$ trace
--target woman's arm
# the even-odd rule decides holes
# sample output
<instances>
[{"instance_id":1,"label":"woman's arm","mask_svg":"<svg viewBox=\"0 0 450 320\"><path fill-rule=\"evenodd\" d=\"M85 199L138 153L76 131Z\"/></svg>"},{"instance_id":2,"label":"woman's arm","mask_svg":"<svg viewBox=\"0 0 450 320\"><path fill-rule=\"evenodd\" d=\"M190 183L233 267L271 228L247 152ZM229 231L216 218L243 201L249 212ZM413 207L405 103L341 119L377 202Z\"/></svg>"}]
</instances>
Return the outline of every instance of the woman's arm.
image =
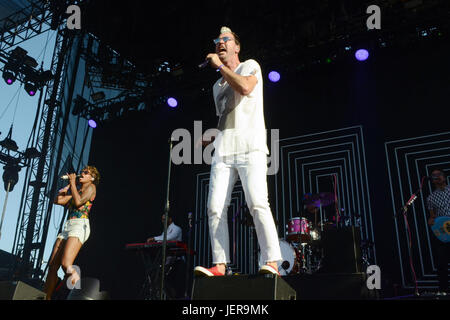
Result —
<instances>
[{"instance_id":1,"label":"woman's arm","mask_svg":"<svg viewBox=\"0 0 450 320\"><path fill-rule=\"evenodd\" d=\"M72 199L73 197L75 207L78 208L82 206L83 205L95 195L95 186L91 185L84 191L82 195L81 196L76 188L75 179L73 179L73 182L71 179L71 185L70 185L72 193Z\"/></svg>"},{"instance_id":2,"label":"woman's arm","mask_svg":"<svg viewBox=\"0 0 450 320\"><path fill-rule=\"evenodd\" d=\"M54 203L56 204L64 206L72 199L72 195L68 195L62 196L64 195L59 195L55 198Z\"/></svg>"},{"instance_id":3,"label":"woman's arm","mask_svg":"<svg viewBox=\"0 0 450 320\"><path fill-rule=\"evenodd\" d=\"M71 195L67 195L67 192L70 187L70 185L68 185L64 188L59 190L57 195L54 201L55 204L62 205L64 206L65 205L70 201L72 197Z\"/></svg>"}]
</instances>

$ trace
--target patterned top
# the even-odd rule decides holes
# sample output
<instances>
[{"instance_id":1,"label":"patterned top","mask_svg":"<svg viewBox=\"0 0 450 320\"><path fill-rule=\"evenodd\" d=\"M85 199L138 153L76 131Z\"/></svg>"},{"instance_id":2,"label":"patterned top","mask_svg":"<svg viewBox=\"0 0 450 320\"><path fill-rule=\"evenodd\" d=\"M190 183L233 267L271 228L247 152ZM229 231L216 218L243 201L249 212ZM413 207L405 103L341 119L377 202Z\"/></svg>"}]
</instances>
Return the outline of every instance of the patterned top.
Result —
<instances>
[{"instance_id":1,"label":"patterned top","mask_svg":"<svg viewBox=\"0 0 450 320\"><path fill-rule=\"evenodd\" d=\"M89 214L93 203L93 200L88 200L81 208L77 208L75 205L73 197L68 206L69 213L68 217L69 221L71 219L82 218L87 219L89 218Z\"/></svg>"},{"instance_id":2,"label":"patterned top","mask_svg":"<svg viewBox=\"0 0 450 320\"><path fill-rule=\"evenodd\" d=\"M428 210L433 210L438 217L441 216L450 216L450 186L446 186L443 190L438 189L428 196L427 201L427 206Z\"/></svg>"}]
</instances>

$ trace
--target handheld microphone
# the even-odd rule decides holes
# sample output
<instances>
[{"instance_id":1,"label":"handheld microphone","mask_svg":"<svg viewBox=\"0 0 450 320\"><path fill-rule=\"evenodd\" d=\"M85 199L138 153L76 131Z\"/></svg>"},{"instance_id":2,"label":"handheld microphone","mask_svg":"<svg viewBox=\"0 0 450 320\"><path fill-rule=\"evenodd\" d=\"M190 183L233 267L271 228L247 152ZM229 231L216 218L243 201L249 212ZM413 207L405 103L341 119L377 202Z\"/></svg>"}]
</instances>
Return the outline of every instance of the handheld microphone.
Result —
<instances>
[{"instance_id":1,"label":"handheld microphone","mask_svg":"<svg viewBox=\"0 0 450 320\"><path fill-rule=\"evenodd\" d=\"M67 180L69 179L69 175L64 175L60 177L62 178L60 179ZM80 175L75 176L78 178L82 176Z\"/></svg>"},{"instance_id":2,"label":"handheld microphone","mask_svg":"<svg viewBox=\"0 0 450 320\"><path fill-rule=\"evenodd\" d=\"M207 58L209 59L207 59L202 63L197 66L201 69L202 69L209 65L211 59Z\"/></svg>"}]
</instances>

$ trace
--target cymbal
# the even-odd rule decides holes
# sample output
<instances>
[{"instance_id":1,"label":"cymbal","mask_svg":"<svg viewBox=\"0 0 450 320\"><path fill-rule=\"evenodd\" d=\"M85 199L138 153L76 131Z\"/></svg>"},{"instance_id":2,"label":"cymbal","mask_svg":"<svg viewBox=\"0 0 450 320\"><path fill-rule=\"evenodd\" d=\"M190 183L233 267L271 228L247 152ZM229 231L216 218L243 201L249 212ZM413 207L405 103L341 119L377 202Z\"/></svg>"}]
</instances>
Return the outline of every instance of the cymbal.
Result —
<instances>
[{"instance_id":1,"label":"cymbal","mask_svg":"<svg viewBox=\"0 0 450 320\"><path fill-rule=\"evenodd\" d=\"M316 207L318 207L323 206L321 207L327 206L334 203L335 201L335 197L333 193L327 192L321 192L323 193L316 194L312 194L309 198L305 200L305 204L308 205L312 205Z\"/></svg>"}]
</instances>

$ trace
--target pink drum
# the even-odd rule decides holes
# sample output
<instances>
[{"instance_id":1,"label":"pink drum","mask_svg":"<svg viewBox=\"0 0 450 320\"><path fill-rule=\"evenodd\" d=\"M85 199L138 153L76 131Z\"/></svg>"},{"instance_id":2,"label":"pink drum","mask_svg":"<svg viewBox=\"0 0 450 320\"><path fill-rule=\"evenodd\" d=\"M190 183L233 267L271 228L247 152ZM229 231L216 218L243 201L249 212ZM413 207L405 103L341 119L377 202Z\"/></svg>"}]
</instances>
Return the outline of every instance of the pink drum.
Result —
<instances>
[{"instance_id":1,"label":"pink drum","mask_svg":"<svg viewBox=\"0 0 450 320\"><path fill-rule=\"evenodd\" d=\"M295 217L290 219L287 227L288 228L287 235L287 240L292 242L309 243L311 240L311 224L307 218L301 217Z\"/></svg>"}]
</instances>

